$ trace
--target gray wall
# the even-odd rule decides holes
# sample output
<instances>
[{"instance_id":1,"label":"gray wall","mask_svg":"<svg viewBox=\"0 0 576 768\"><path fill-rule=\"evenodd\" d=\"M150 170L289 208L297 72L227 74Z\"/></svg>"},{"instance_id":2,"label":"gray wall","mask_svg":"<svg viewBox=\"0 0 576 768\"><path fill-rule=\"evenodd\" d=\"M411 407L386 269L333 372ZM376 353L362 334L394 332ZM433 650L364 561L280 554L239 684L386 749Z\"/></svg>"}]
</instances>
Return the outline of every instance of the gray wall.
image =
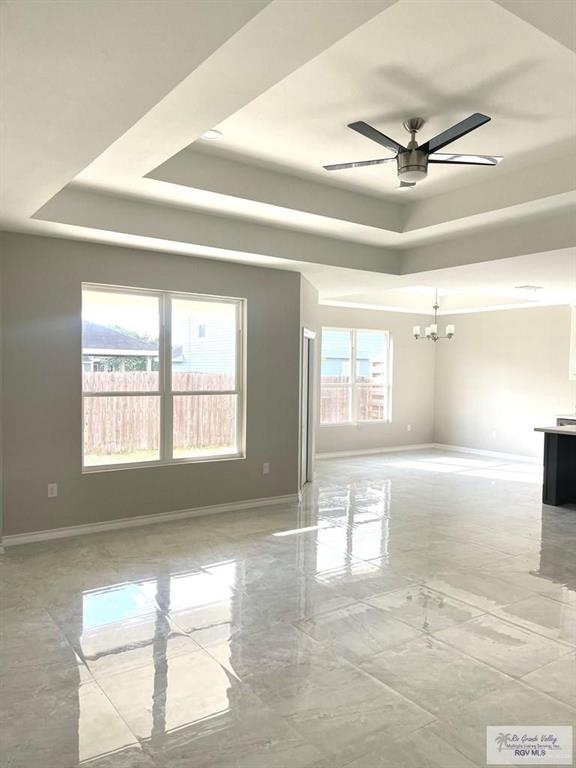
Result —
<instances>
[{"instance_id":1,"label":"gray wall","mask_svg":"<svg viewBox=\"0 0 576 768\"><path fill-rule=\"evenodd\" d=\"M300 317L300 274L77 241L2 233L3 425L5 496L4 535L13 534L264 497L295 493L298 487L298 444ZM247 300L247 459L112 471L82 475L81 469L81 285L82 281L243 297ZM47 483L58 482L59 498L47 499ZM262 476L262 462L270 462L270 475Z\"/></svg>"},{"instance_id":2,"label":"gray wall","mask_svg":"<svg viewBox=\"0 0 576 768\"><path fill-rule=\"evenodd\" d=\"M434 381L435 355L432 343L413 340L412 331L414 325L426 325L431 321L429 316L324 306L319 306L319 326L389 330L392 338L393 353L392 423L370 423L353 426L317 426L316 445L318 453L367 450L402 445L426 443L433 441ZM411 431L406 430L409 424L413 427Z\"/></svg>"},{"instance_id":3,"label":"gray wall","mask_svg":"<svg viewBox=\"0 0 576 768\"><path fill-rule=\"evenodd\" d=\"M570 308L565 306L496 311L443 317L442 323L456 323L456 334L453 341L437 343L435 415L435 442L502 452L541 456L543 436L533 432L533 426L555 424L555 415L575 412L576 384L568 380L570 335Z\"/></svg>"},{"instance_id":4,"label":"gray wall","mask_svg":"<svg viewBox=\"0 0 576 768\"><path fill-rule=\"evenodd\" d=\"M0 251L0 552L1 550L1 540L4 528L4 472L3 449L3 412L2 399L3 363L2 346L3 342L2 323L2 280L1 257L1 249Z\"/></svg>"}]
</instances>

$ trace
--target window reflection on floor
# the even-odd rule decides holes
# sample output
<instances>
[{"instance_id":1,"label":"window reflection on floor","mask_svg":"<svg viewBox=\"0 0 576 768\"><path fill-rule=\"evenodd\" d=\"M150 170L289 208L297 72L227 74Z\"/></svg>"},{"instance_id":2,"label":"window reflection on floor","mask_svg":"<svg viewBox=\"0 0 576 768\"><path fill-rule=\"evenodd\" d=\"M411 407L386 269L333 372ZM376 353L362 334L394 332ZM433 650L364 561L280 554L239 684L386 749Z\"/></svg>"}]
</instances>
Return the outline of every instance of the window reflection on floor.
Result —
<instances>
[{"instance_id":1,"label":"window reflection on floor","mask_svg":"<svg viewBox=\"0 0 576 768\"><path fill-rule=\"evenodd\" d=\"M393 466L399 468L434 473L446 473L457 474L463 477L472 477L483 478L500 481L508 481L535 484L541 484L543 470L541 464L537 462L515 463L506 463L502 461L489 461L481 460L450 457L412 459L405 459L394 461Z\"/></svg>"}]
</instances>

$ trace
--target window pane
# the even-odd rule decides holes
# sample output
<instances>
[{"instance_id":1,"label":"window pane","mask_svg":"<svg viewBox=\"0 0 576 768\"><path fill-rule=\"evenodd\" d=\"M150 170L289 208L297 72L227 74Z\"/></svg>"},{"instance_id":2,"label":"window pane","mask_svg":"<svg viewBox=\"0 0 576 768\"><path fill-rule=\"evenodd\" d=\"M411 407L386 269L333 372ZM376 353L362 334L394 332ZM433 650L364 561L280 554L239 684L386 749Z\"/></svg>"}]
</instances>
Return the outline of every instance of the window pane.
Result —
<instances>
[{"instance_id":1,"label":"window pane","mask_svg":"<svg viewBox=\"0 0 576 768\"><path fill-rule=\"evenodd\" d=\"M177 391L234 390L236 386L237 303L210 302L177 298L172 300L172 390Z\"/></svg>"},{"instance_id":2,"label":"window pane","mask_svg":"<svg viewBox=\"0 0 576 768\"><path fill-rule=\"evenodd\" d=\"M386 420L388 417L388 388L369 384L367 385L359 385L356 390L357 406L357 417L358 421Z\"/></svg>"},{"instance_id":3,"label":"window pane","mask_svg":"<svg viewBox=\"0 0 576 768\"><path fill-rule=\"evenodd\" d=\"M160 418L160 398L156 396L140 396L124 397L120 396L100 397L85 396L84 401L84 466L140 462L158 460L160 456L159 446Z\"/></svg>"},{"instance_id":4,"label":"window pane","mask_svg":"<svg viewBox=\"0 0 576 768\"><path fill-rule=\"evenodd\" d=\"M356 339L356 379L358 383L370 383L374 385L385 386L387 382L388 371L387 366L387 332L357 330Z\"/></svg>"},{"instance_id":5,"label":"window pane","mask_svg":"<svg viewBox=\"0 0 576 768\"><path fill-rule=\"evenodd\" d=\"M322 351L321 374L322 384L327 383L348 383L350 379L351 337L350 331L346 330L340 330L324 329L322 332Z\"/></svg>"},{"instance_id":6,"label":"window pane","mask_svg":"<svg viewBox=\"0 0 576 768\"><path fill-rule=\"evenodd\" d=\"M237 453L237 395L178 395L173 398L173 458L200 458L204 456L215 456Z\"/></svg>"},{"instance_id":7,"label":"window pane","mask_svg":"<svg viewBox=\"0 0 576 768\"><path fill-rule=\"evenodd\" d=\"M131 293L124 293L85 289L83 293L82 310L82 352L83 388L86 392L156 391L159 387L158 371L159 365L159 301L157 297Z\"/></svg>"},{"instance_id":8,"label":"window pane","mask_svg":"<svg viewBox=\"0 0 576 768\"><path fill-rule=\"evenodd\" d=\"M351 389L349 385L343 384L332 385L322 385L321 390L321 423L326 424L349 423L351 420Z\"/></svg>"}]
</instances>

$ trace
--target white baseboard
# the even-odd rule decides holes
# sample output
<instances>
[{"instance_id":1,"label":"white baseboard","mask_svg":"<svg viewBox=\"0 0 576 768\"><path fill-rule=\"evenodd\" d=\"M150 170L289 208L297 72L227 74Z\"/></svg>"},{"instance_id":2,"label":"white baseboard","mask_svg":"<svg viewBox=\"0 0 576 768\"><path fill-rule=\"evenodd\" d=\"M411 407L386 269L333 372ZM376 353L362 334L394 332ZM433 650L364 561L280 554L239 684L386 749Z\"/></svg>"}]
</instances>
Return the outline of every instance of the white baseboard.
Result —
<instances>
[{"instance_id":1,"label":"white baseboard","mask_svg":"<svg viewBox=\"0 0 576 768\"><path fill-rule=\"evenodd\" d=\"M160 523L232 511L298 502L299 493L284 495L202 507L113 520L20 534L8 535L3 537L1 543L4 547L77 536Z\"/></svg>"},{"instance_id":2,"label":"white baseboard","mask_svg":"<svg viewBox=\"0 0 576 768\"><path fill-rule=\"evenodd\" d=\"M335 452L328 452L316 454L316 460L322 460L369 455L418 450L434 449L438 450L487 456L488 457L501 459L507 461L515 461L540 464L542 460L536 457L518 454L505 453L454 445L434 443L426 443L422 444L412 444L377 448Z\"/></svg>"},{"instance_id":3,"label":"white baseboard","mask_svg":"<svg viewBox=\"0 0 576 768\"><path fill-rule=\"evenodd\" d=\"M431 449L435 447L435 443L426 443L422 444L412 444L386 447L382 447L370 449L361 449L348 451L330 452L325 452L316 454L316 459L320 460L336 458L378 454L405 451Z\"/></svg>"},{"instance_id":4,"label":"white baseboard","mask_svg":"<svg viewBox=\"0 0 576 768\"><path fill-rule=\"evenodd\" d=\"M542 464L542 460L537 457L527 455L499 452L482 449L477 449L469 447L435 443L433 446L435 449L479 455L506 460L529 463Z\"/></svg>"}]
</instances>

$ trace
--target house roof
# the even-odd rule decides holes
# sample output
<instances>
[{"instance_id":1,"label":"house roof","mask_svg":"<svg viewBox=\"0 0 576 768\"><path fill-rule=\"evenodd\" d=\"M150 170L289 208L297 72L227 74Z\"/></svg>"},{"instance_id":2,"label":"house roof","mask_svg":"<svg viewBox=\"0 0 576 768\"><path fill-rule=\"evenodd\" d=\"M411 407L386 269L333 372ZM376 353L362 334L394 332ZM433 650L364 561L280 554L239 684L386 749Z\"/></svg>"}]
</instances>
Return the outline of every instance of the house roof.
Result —
<instances>
[{"instance_id":1,"label":"house roof","mask_svg":"<svg viewBox=\"0 0 576 768\"><path fill-rule=\"evenodd\" d=\"M85 351L90 349L99 350L116 350L137 352L158 351L158 343L141 339L136 337L125 331L94 323L87 321L83 321L83 348Z\"/></svg>"}]
</instances>

